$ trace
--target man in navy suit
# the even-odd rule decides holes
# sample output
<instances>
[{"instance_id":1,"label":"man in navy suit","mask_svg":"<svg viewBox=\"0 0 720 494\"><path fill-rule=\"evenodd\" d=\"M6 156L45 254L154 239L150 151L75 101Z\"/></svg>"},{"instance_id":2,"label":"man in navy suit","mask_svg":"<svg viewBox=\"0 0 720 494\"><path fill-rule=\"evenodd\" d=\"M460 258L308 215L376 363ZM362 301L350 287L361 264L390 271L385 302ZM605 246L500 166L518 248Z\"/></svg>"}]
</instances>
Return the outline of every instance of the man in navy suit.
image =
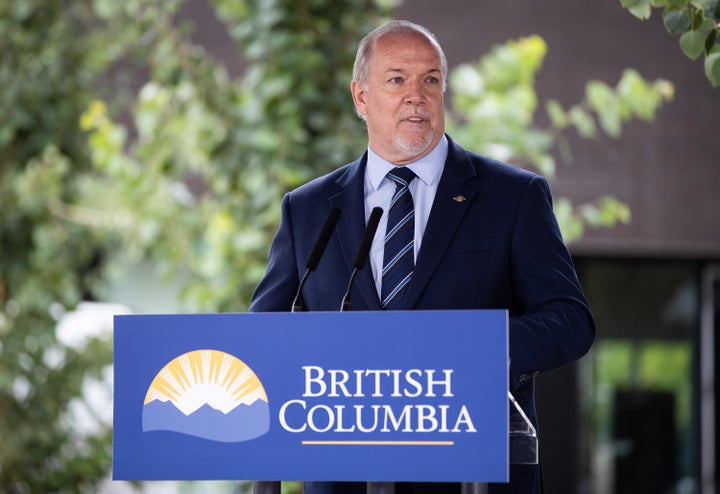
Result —
<instances>
[{"instance_id":1,"label":"man in navy suit","mask_svg":"<svg viewBox=\"0 0 720 494\"><path fill-rule=\"evenodd\" d=\"M368 149L362 157L285 195L281 223L272 245L267 273L257 288L250 311L289 311L314 242L331 207L341 208L341 218L318 268L303 287L302 297L307 311L338 311L370 211L378 205L388 212L396 184L385 173L405 166L414 172L409 188L414 204L414 243L409 244L414 265L395 308L432 310L453 309L509 309L510 390L535 426L534 379L537 374L569 363L588 352L594 337L594 322L554 216L549 188L543 177L464 150L444 132L444 94L448 63L436 38L423 27L406 21L393 21L371 32L359 45L350 90L357 113L367 123ZM352 290L352 310L381 310L384 235L377 234L370 250L370 268L359 271ZM509 484L490 484L489 493L542 493L539 465L511 465ZM306 483L306 493L365 493L364 483ZM396 493L432 493L461 492L459 484L397 484ZM389 214L383 214L377 231L385 232Z\"/></svg>"}]
</instances>

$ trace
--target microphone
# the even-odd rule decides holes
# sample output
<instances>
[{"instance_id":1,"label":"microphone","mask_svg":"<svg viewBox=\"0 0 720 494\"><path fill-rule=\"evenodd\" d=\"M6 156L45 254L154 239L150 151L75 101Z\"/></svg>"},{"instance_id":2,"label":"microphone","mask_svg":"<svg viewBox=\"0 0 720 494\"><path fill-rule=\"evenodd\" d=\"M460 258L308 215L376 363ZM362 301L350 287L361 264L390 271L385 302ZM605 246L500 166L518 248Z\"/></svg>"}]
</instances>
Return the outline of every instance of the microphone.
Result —
<instances>
[{"instance_id":1,"label":"microphone","mask_svg":"<svg viewBox=\"0 0 720 494\"><path fill-rule=\"evenodd\" d=\"M296 295L293 301L291 312L302 311L303 305L301 291L310 273L316 269L323 253L327 246L341 214L341 209L334 207L330 211L311 252L306 263L306 270L301 280L297 290Z\"/></svg>"},{"instance_id":2,"label":"microphone","mask_svg":"<svg viewBox=\"0 0 720 494\"><path fill-rule=\"evenodd\" d=\"M383 210L379 207L375 207L371 212L362 240L358 249L354 263L354 268L351 274L346 291L341 304L340 312L350 310L351 304L351 290L354 279L358 271L364 267L367 261L372 242L376 232Z\"/></svg>"}]
</instances>

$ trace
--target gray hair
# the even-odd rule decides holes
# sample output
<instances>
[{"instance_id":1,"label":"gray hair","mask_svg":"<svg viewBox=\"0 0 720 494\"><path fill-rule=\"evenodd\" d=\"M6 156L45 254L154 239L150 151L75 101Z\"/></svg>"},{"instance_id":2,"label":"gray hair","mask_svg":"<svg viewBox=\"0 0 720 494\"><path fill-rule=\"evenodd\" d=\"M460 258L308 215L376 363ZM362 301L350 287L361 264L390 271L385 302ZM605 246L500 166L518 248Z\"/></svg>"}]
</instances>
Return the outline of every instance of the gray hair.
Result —
<instances>
[{"instance_id":1,"label":"gray hair","mask_svg":"<svg viewBox=\"0 0 720 494\"><path fill-rule=\"evenodd\" d=\"M446 80L448 68L447 60L442 48L434 35L426 28L420 25L404 20L393 20L375 29L365 36L359 43L354 63L352 76L353 80L363 85L366 85L368 76L370 61L373 55L373 51L378 41L383 37L387 35L418 35L424 37L437 50L441 63L442 89L445 90L446 86Z\"/></svg>"}]
</instances>

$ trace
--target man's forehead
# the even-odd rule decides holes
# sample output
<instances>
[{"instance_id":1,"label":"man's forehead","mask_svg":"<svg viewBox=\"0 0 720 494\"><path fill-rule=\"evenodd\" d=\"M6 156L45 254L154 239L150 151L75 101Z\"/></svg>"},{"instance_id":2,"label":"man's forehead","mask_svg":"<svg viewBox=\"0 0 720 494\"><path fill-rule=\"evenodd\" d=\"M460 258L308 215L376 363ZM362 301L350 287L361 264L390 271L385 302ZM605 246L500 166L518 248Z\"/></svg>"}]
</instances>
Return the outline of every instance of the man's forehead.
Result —
<instances>
[{"instance_id":1,"label":"man's forehead","mask_svg":"<svg viewBox=\"0 0 720 494\"><path fill-rule=\"evenodd\" d=\"M440 71L441 60L437 49L427 38L420 34L390 34L379 39L375 48L375 53L382 62L378 68L384 71L395 70L399 70L406 66L426 65L426 71Z\"/></svg>"},{"instance_id":2,"label":"man's forehead","mask_svg":"<svg viewBox=\"0 0 720 494\"><path fill-rule=\"evenodd\" d=\"M439 55L437 46L425 34L418 32L403 32L401 33L387 33L376 40L375 50L380 50L392 48L404 47L416 49L424 48L428 48L435 52Z\"/></svg>"}]
</instances>

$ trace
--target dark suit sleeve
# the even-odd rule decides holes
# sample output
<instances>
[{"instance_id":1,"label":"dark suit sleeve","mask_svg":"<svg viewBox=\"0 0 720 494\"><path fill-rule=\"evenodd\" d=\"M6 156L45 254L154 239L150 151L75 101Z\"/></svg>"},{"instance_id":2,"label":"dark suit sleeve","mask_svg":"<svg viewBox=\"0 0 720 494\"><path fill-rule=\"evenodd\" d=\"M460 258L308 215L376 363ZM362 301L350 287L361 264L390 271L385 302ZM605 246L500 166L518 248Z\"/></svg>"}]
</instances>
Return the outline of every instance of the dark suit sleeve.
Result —
<instances>
[{"instance_id":1,"label":"dark suit sleeve","mask_svg":"<svg viewBox=\"0 0 720 494\"><path fill-rule=\"evenodd\" d=\"M510 371L510 388L514 389L537 373L553 369L578 359L588 351L594 338L594 324L590 310L579 283L570 255L565 246L553 211L551 195L546 180L536 176L528 182L515 218L511 247L513 294L515 308L510 318L509 339L511 364Z\"/></svg>"},{"instance_id":2,"label":"dark suit sleeve","mask_svg":"<svg viewBox=\"0 0 720 494\"><path fill-rule=\"evenodd\" d=\"M261 312L290 311L293 300L299 284L298 265L296 261L296 257L290 210L290 193L283 198L281 210L282 214L280 225L271 246L267 271L254 293L249 312Z\"/></svg>"}]
</instances>

